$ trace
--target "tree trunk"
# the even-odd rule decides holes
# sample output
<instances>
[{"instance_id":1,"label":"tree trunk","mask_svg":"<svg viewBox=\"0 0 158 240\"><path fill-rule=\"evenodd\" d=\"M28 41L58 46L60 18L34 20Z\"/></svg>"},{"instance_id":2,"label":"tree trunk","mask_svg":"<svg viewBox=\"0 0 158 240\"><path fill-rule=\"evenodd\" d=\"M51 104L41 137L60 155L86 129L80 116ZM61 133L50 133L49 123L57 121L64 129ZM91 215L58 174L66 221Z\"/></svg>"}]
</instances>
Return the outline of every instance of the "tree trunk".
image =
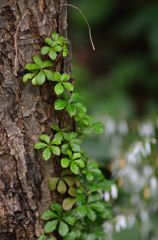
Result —
<instances>
[{"instance_id":1,"label":"tree trunk","mask_svg":"<svg viewBox=\"0 0 158 240\"><path fill-rule=\"evenodd\" d=\"M14 240L37 239L41 232L42 228L40 220L40 212L48 206L52 200L47 185L47 178L53 175L56 168L52 165L51 161L43 162L40 155L33 149L33 145L42 132L48 132L47 128L54 119L58 123L63 116L56 115L52 107L54 99L53 90L48 83L41 87L32 86L31 83L24 85L21 80L23 73L24 65L32 60L32 55L39 53L39 50L45 36L50 36L51 32L55 31L66 36L67 24L67 11L64 5L59 12L59 6L67 0L0 0L0 45L1 49L0 62L0 67L1 71L0 76L0 140L1 144L0 149L0 240ZM60 62L57 67L60 71L66 70L69 73L69 62L66 58L65 62Z\"/></svg>"}]
</instances>

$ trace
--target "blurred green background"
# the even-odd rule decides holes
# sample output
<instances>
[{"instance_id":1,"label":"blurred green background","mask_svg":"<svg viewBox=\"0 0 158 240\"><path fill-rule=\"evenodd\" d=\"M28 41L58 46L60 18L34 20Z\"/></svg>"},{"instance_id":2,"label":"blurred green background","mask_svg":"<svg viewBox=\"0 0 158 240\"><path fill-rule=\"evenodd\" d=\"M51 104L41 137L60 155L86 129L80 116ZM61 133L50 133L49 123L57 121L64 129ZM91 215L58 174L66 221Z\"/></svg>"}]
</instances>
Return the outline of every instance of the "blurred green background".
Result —
<instances>
[{"instance_id":1,"label":"blurred green background","mask_svg":"<svg viewBox=\"0 0 158 240\"><path fill-rule=\"evenodd\" d=\"M119 0L100 0L96 1L90 0L69 1L69 3L81 8L87 18L92 30L92 35L96 49L95 53L92 49L89 38L87 26L79 11L68 6L69 18L69 37L71 40L73 55L73 75L75 79L76 87L84 97L90 113L97 119L101 119L105 126L105 133L102 137L92 138L85 143L85 147L88 151L90 155L97 158L108 177L115 178L119 193L117 199L112 200L115 207L114 216L131 211L136 218L132 227L128 227L127 220L121 231L112 230L110 237L105 239L123 240L127 239L136 240L158 240L158 235L157 231L158 217L157 196L151 194L149 183L153 177L157 182L158 165L157 140L158 112L158 36L158 1L150 0L139 0L135 1ZM127 158L127 153L139 140L147 151L147 140L151 150L146 154L141 152L141 163L136 162L134 167L139 176L142 174L141 169L147 167L152 168L152 174L145 178L144 183L138 192L132 191L128 192L124 185L119 183L120 176L119 169L126 170L121 164L115 168L116 163L118 159L122 158L127 167L131 167ZM140 216L142 214L142 208L147 213L149 221L144 223ZM134 205L132 198L134 195L138 197L138 202ZM128 174L122 174L123 181L128 181ZM148 230L144 230L143 225L148 226ZM146 194L146 188L149 188L149 194ZM155 141L153 146L153 137ZM157 193L157 184L155 190ZM155 206L154 211L152 206Z\"/></svg>"}]
</instances>

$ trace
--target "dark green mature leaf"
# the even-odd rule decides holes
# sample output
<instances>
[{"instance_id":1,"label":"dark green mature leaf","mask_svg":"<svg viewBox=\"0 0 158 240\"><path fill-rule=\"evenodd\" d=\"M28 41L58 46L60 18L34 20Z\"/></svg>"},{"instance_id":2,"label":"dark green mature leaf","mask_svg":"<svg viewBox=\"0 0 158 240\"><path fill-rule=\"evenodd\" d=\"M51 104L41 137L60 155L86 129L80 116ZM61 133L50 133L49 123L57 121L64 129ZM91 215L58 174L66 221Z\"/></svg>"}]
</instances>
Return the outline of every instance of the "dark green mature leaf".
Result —
<instances>
[{"instance_id":1,"label":"dark green mature leaf","mask_svg":"<svg viewBox=\"0 0 158 240\"><path fill-rule=\"evenodd\" d=\"M42 155L44 160L46 161L50 159L51 157L51 151L50 147L48 147L44 149Z\"/></svg>"},{"instance_id":2,"label":"dark green mature leaf","mask_svg":"<svg viewBox=\"0 0 158 240\"><path fill-rule=\"evenodd\" d=\"M75 224L76 220L76 218L70 215L69 215L67 216L66 216L63 218L65 222L66 222L70 225L73 226Z\"/></svg>"},{"instance_id":3,"label":"dark green mature leaf","mask_svg":"<svg viewBox=\"0 0 158 240\"><path fill-rule=\"evenodd\" d=\"M62 208L60 204L58 203L52 203L51 205L51 209L55 211L59 214L63 213L62 212Z\"/></svg>"},{"instance_id":4,"label":"dark green mature leaf","mask_svg":"<svg viewBox=\"0 0 158 240\"><path fill-rule=\"evenodd\" d=\"M55 110L60 110L64 109L67 104L66 100L58 99L55 101Z\"/></svg>"},{"instance_id":5,"label":"dark green mature leaf","mask_svg":"<svg viewBox=\"0 0 158 240\"><path fill-rule=\"evenodd\" d=\"M94 212L91 208L87 208L87 215L90 220L93 221L97 218L96 217L95 210Z\"/></svg>"},{"instance_id":6,"label":"dark green mature leaf","mask_svg":"<svg viewBox=\"0 0 158 240\"><path fill-rule=\"evenodd\" d=\"M44 211L42 215L42 219L46 221L52 219L59 217L57 216L58 215L53 212L54 211L49 210L45 210L47 211Z\"/></svg>"},{"instance_id":7,"label":"dark green mature leaf","mask_svg":"<svg viewBox=\"0 0 158 240\"><path fill-rule=\"evenodd\" d=\"M69 226L64 222L62 220L59 224L59 226L58 231L60 235L64 237L65 235L66 237L66 235L69 231Z\"/></svg>"},{"instance_id":8,"label":"dark green mature leaf","mask_svg":"<svg viewBox=\"0 0 158 240\"><path fill-rule=\"evenodd\" d=\"M44 229L45 233L51 233L56 229L58 222L58 220L51 220L53 221L49 221L44 225Z\"/></svg>"}]
</instances>

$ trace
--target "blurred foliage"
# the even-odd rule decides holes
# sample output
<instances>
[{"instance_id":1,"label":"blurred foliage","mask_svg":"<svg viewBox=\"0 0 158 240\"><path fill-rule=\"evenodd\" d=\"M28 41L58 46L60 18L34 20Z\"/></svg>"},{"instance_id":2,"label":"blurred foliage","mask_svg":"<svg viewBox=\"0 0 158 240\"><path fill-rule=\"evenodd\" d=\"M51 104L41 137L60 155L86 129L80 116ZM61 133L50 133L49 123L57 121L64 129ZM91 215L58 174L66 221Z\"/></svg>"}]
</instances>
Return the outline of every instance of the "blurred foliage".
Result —
<instances>
[{"instance_id":1,"label":"blurred foliage","mask_svg":"<svg viewBox=\"0 0 158 240\"><path fill-rule=\"evenodd\" d=\"M103 0L95 1L85 0L75 1L70 2L80 8L86 16L92 29L92 34L96 49L93 53L89 39L87 26L79 12L73 9L69 8L69 12L70 38L72 42L73 56L73 74L76 80L76 87L81 91L84 96L90 112L98 119L102 120L105 126L105 134L101 137L92 139L85 143L84 147L89 151L89 153L98 159L108 177L113 177L117 180L118 175L114 173L110 163L116 162L121 155L126 162L126 152L137 142L146 140L153 137L157 139L158 133L157 127L158 107L158 37L158 2L155 0L150 1L146 0L128 1L124 0ZM142 234L143 228L140 222L138 204L131 206L130 202L134 191L129 192L122 186L119 191L119 198L113 202L116 204L117 211L115 212L116 216L120 212L124 212L126 207L136 211L136 221L132 228L123 230L113 236L112 240L124 240L128 237L129 240L151 239L156 240L158 236L156 232L158 221L157 213L158 211L156 200L151 198L147 200L142 196L142 189L139 194L140 199L139 206L145 206L150 219L149 229L145 237ZM143 160L140 165L135 166L138 175L142 175L140 169L149 164L153 171L153 175L158 179L157 168L158 151L157 153L157 144L151 150L151 155ZM155 215L151 206L155 204ZM154 135L150 135L153 128ZM124 176L124 180L127 180L127 176ZM145 135L141 135L144 130Z\"/></svg>"}]
</instances>

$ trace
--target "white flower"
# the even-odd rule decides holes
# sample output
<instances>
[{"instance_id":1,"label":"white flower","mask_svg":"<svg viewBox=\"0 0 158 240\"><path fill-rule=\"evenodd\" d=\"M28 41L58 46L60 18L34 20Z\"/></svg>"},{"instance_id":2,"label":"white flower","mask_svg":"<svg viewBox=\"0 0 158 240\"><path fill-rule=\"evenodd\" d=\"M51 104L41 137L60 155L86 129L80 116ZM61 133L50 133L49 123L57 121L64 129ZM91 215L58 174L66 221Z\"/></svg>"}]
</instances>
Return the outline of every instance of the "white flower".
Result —
<instances>
[{"instance_id":1,"label":"white flower","mask_svg":"<svg viewBox=\"0 0 158 240\"><path fill-rule=\"evenodd\" d=\"M127 221L125 216L123 215L119 215L116 217L116 221L115 228L116 232L120 232L122 229L126 229L127 227Z\"/></svg>"},{"instance_id":2,"label":"white flower","mask_svg":"<svg viewBox=\"0 0 158 240\"><path fill-rule=\"evenodd\" d=\"M116 185L114 183L111 187L111 195L112 199L117 199L118 195L118 190Z\"/></svg>"},{"instance_id":3,"label":"white flower","mask_svg":"<svg viewBox=\"0 0 158 240\"><path fill-rule=\"evenodd\" d=\"M154 127L151 122L147 121L149 122L142 123L140 126L139 124L138 131L140 135L140 136L145 137L154 137L155 133Z\"/></svg>"},{"instance_id":4,"label":"white flower","mask_svg":"<svg viewBox=\"0 0 158 240\"><path fill-rule=\"evenodd\" d=\"M104 195L104 200L108 202L110 201L110 193L109 192L105 192Z\"/></svg>"}]
</instances>

